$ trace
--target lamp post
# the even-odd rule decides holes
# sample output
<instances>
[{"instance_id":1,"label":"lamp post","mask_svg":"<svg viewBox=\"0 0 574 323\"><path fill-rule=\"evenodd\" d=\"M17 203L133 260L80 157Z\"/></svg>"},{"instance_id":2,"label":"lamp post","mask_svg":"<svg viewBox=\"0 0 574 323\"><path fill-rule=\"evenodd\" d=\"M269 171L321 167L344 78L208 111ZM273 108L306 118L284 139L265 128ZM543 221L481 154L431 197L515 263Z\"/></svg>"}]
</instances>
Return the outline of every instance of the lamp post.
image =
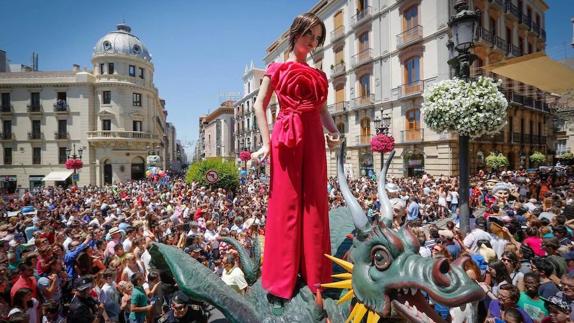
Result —
<instances>
[{"instance_id":1,"label":"lamp post","mask_svg":"<svg viewBox=\"0 0 574 323\"><path fill-rule=\"evenodd\" d=\"M456 0L454 7L456 11L455 15L451 17L448 24L451 30L451 41L447 46L451 52L448 64L453 68L455 77L461 78L467 82L470 78L470 67L476 56L469 51L474 45L475 36L480 17L479 13L468 8L468 4L466 0ZM469 201L469 137L465 136L459 135L459 169L460 221L460 228L465 232L469 232L469 220L470 216Z\"/></svg>"},{"instance_id":2,"label":"lamp post","mask_svg":"<svg viewBox=\"0 0 574 323\"><path fill-rule=\"evenodd\" d=\"M74 143L73 145L73 149L67 148L66 150L67 156L67 160L82 160L83 148L79 147L77 151L78 152L76 155L76 148ZM74 166L73 169L73 175L72 175L74 186L77 186L77 169L81 169L81 166L79 167Z\"/></svg>"},{"instance_id":3,"label":"lamp post","mask_svg":"<svg viewBox=\"0 0 574 323\"><path fill-rule=\"evenodd\" d=\"M382 119L378 117L375 118L374 121L376 129L376 135L385 134L383 135L388 135L391 117L387 114L383 115L382 114ZM384 160L384 152L381 152L381 169L383 168Z\"/></svg>"}]
</instances>

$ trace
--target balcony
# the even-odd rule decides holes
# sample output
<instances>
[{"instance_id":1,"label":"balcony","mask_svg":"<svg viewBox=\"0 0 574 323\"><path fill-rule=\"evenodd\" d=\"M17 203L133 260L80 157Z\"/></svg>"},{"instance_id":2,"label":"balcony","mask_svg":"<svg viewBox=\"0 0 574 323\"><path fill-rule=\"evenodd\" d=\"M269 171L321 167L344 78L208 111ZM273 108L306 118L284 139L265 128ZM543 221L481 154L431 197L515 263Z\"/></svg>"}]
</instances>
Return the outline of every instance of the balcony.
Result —
<instances>
[{"instance_id":1,"label":"balcony","mask_svg":"<svg viewBox=\"0 0 574 323\"><path fill-rule=\"evenodd\" d=\"M43 133L39 132L29 132L28 135L28 139L31 140L42 140L43 138Z\"/></svg>"},{"instance_id":2,"label":"balcony","mask_svg":"<svg viewBox=\"0 0 574 323\"><path fill-rule=\"evenodd\" d=\"M532 23L532 27L531 31L532 31L537 34L540 35L540 27L537 23L533 22Z\"/></svg>"},{"instance_id":3,"label":"balcony","mask_svg":"<svg viewBox=\"0 0 574 323\"><path fill-rule=\"evenodd\" d=\"M124 140L137 139L149 141L159 140L158 136L153 135L153 134L148 132L130 131L119 131L103 130L98 131L87 131L88 140L93 141L104 140L102 141L113 140Z\"/></svg>"},{"instance_id":4,"label":"balcony","mask_svg":"<svg viewBox=\"0 0 574 323\"><path fill-rule=\"evenodd\" d=\"M413 96L422 94L422 93L424 89L424 81L420 80L407 84L399 85L398 90L398 97L401 98L405 98Z\"/></svg>"},{"instance_id":5,"label":"balcony","mask_svg":"<svg viewBox=\"0 0 574 323\"><path fill-rule=\"evenodd\" d=\"M27 105L27 109L28 113L42 113L42 105L38 103L33 103L35 104L29 104Z\"/></svg>"},{"instance_id":6,"label":"balcony","mask_svg":"<svg viewBox=\"0 0 574 323\"><path fill-rule=\"evenodd\" d=\"M353 99L353 109L358 109L366 107L368 107L374 104L375 100L374 94L371 94L359 97Z\"/></svg>"},{"instance_id":7,"label":"balcony","mask_svg":"<svg viewBox=\"0 0 574 323\"><path fill-rule=\"evenodd\" d=\"M0 106L0 113L3 114L11 114L13 111L13 106L10 104L5 104Z\"/></svg>"},{"instance_id":8,"label":"balcony","mask_svg":"<svg viewBox=\"0 0 574 323\"><path fill-rule=\"evenodd\" d=\"M492 135L484 135L474 139L473 140L474 142L493 143L491 142L500 143L504 143L504 132L499 132L499 133Z\"/></svg>"},{"instance_id":9,"label":"balcony","mask_svg":"<svg viewBox=\"0 0 574 323\"><path fill-rule=\"evenodd\" d=\"M520 10L516 5L512 4L512 1L510 0L506 0L505 7L505 13L511 17L520 21L522 20L522 14Z\"/></svg>"},{"instance_id":10,"label":"balcony","mask_svg":"<svg viewBox=\"0 0 574 323\"><path fill-rule=\"evenodd\" d=\"M15 136L14 133L10 132L4 132L0 134L0 140L5 141L10 141L15 140Z\"/></svg>"},{"instance_id":11,"label":"balcony","mask_svg":"<svg viewBox=\"0 0 574 323\"><path fill-rule=\"evenodd\" d=\"M396 36L397 40L397 48L399 49L405 47L418 41L422 39L423 37L423 30L422 26L418 25L416 26L411 28L401 33Z\"/></svg>"},{"instance_id":12,"label":"balcony","mask_svg":"<svg viewBox=\"0 0 574 323\"><path fill-rule=\"evenodd\" d=\"M357 54L352 57L353 59L353 67L355 67L371 62L373 59L372 50L371 48L367 48L362 50Z\"/></svg>"},{"instance_id":13,"label":"balcony","mask_svg":"<svg viewBox=\"0 0 574 323\"><path fill-rule=\"evenodd\" d=\"M328 106L328 111L332 114L337 114L342 113L347 111L349 107L349 101L341 101L343 102L338 102L334 104Z\"/></svg>"},{"instance_id":14,"label":"balcony","mask_svg":"<svg viewBox=\"0 0 574 323\"><path fill-rule=\"evenodd\" d=\"M54 133L55 137L55 140L68 140L70 138L69 133L65 132L56 132Z\"/></svg>"},{"instance_id":15,"label":"balcony","mask_svg":"<svg viewBox=\"0 0 574 323\"><path fill-rule=\"evenodd\" d=\"M367 7L362 10L357 10L356 14L352 17L351 21L351 25L354 27L369 20L370 19L372 14L371 7L369 7L371 6Z\"/></svg>"},{"instance_id":16,"label":"balcony","mask_svg":"<svg viewBox=\"0 0 574 323\"><path fill-rule=\"evenodd\" d=\"M341 26L339 26L332 31L331 32L330 37L331 35L331 42L335 42L340 39L345 35L345 28L342 24Z\"/></svg>"},{"instance_id":17,"label":"balcony","mask_svg":"<svg viewBox=\"0 0 574 323\"><path fill-rule=\"evenodd\" d=\"M495 48L500 50L504 52L506 52L507 49L506 42L503 38L496 36L494 38L494 42Z\"/></svg>"},{"instance_id":18,"label":"balcony","mask_svg":"<svg viewBox=\"0 0 574 323\"><path fill-rule=\"evenodd\" d=\"M508 56L518 57L523 55L522 51L520 48L509 43L508 42L506 52Z\"/></svg>"},{"instance_id":19,"label":"balcony","mask_svg":"<svg viewBox=\"0 0 574 323\"><path fill-rule=\"evenodd\" d=\"M532 17L530 16L525 16L522 22L527 28L529 31L532 27Z\"/></svg>"},{"instance_id":20,"label":"balcony","mask_svg":"<svg viewBox=\"0 0 574 323\"><path fill-rule=\"evenodd\" d=\"M356 135L355 137L354 146L365 146L370 145L372 136L370 135Z\"/></svg>"},{"instance_id":21,"label":"balcony","mask_svg":"<svg viewBox=\"0 0 574 323\"><path fill-rule=\"evenodd\" d=\"M401 131L400 134L400 139L399 143L405 143L422 142L424 137L424 128L413 128L415 129L410 129Z\"/></svg>"},{"instance_id":22,"label":"balcony","mask_svg":"<svg viewBox=\"0 0 574 323\"><path fill-rule=\"evenodd\" d=\"M489 46L493 46L494 40L494 36L493 32L490 31L483 27L478 27L477 30L478 38L483 41Z\"/></svg>"},{"instance_id":23,"label":"balcony","mask_svg":"<svg viewBox=\"0 0 574 323\"><path fill-rule=\"evenodd\" d=\"M54 110L54 112L59 113L65 113L69 112L69 107L66 101L64 100L58 100L58 102L53 104Z\"/></svg>"},{"instance_id":24,"label":"balcony","mask_svg":"<svg viewBox=\"0 0 574 323\"><path fill-rule=\"evenodd\" d=\"M513 132L512 135L511 142L514 143L518 143L523 144L524 142L524 135L518 132Z\"/></svg>"},{"instance_id":25,"label":"balcony","mask_svg":"<svg viewBox=\"0 0 574 323\"><path fill-rule=\"evenodd\" d=\"M345 74L346 70L345 64L343 60L342 62L332 66L331 71L331 78L335 78L344 74Z\"/></svg>"}]
</instances>

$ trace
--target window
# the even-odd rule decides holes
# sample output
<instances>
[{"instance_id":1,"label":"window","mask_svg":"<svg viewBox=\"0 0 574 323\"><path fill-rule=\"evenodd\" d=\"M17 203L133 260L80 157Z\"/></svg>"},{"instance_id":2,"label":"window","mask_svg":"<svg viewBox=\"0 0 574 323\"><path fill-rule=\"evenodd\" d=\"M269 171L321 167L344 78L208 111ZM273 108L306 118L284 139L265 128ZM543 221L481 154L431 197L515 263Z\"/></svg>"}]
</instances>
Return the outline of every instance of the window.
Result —
<instances>
[{"instance_id":1,"label":"window","mask_svg":"<svg viewBox=\"0 0 574 323\"><path fill-rule=\"evenodd\" d=\"M111 129L111 120L109 119L103 119L102 122L102 130L105 131L110 131Z\"/></svg>"},{"instance_id":2,"label":"window","mask_svg":"<svg viewBox=\"0 0 574 323\"><path fill-rule=\"evenodd\" d=\"M31 107L35 108L39 108L40 106L40 93L38 92L32 92L31 95L30 99L31 101L30 103Z\"/></svg>"},{"instance_id":3,"label":"window","mask_svg":"<svg viewBox=\"0 0 574 323\"><path fill-rule=\"evenodd\" d=\"M141 107L142 103L141 102L141 94L139 93L133 93L133 97L132 98L133 102L133 106Z\"/></svg>"},{"instance_id":4,"label":"window","mask_svg":"<svg viewBox=\"0 0 574 323\"><path fill-rule=\"evenodd\" d=\"M359 36L359 52L361 52L368 49L369 47L369 33L367 32L365 32Z\"/></svg>"},{"instance_id":5,"label":"window","mask_svg":"<svg viewBox=\"0 0 574 323\"><path fill-rule=\"evenodd\" d=\"M12 124L11 120L3 120L3 138L5 139L9 139L11 136L12 131L11 133Z\"/></svg>"},{"instance_id":6,"label":"window","mask_svg":"<svg viewBox=\"0 0 574 323\"><path fill-rule=\"evenodd\" d=\"M58 163L61 164L65 164L65 163L67 159L67 148L65 147L59 147L58 156Z\"/></svg>"},{"instance_id":7,"label":"window","mask_svg":"<svg viewBox=\"0 0 574 323\"><path fill-rule=\"evenodd\" d=\"M111 104L111 91L103 91L102 94L102 98L103 104Z\"/></svg>"},{"instance_id":8,"label":"window","mask_svg":"<svg viewBox=\"0 0 574 323\"><path fill-rule=\"evenodd\" d=\"M520 55L522 55L524 51L524 40L521 36L519 39L519 47Z\"/></svg>"},{"instance_id":9,"label":"window","mask_svg":"<svg viewBox=\"0 0 574 323\"><path fill-rule=\"evenodd\" d=\"M360 77L360 87L359 91L360 97L366 97L370 95L370 74L366 74Z\"/></svg>"},{"instance_id":10,"label":"window","mask_svg":"<svg viewBox=\"0 0 574 323\"><path fill-rule=\"evenodd\" d=\"M129 76L135 77L136 75L136 67L133 65L129 65Z\"/></svg>"},{"instance_id":11,"label":"window","mask_svg":"<svg viewBox=\"0 0 574 323\"><path fill-rule=\"evenodd\" d=\"M534 52L532 43L529 42L528 45L528 50L527 54L533 53Z\"/></svg>"},{"instance_id":12,"label":"window","mask_svg":"<svg viewBox=\"0 0 574 323\"><path fill-rule=\"evenodd\" d=\"M114 74L114 63L108 63L108 74Z\"/></svg>"},{"instance_id":13,"label":"window","mask_svg":"<svg viewBox=\"0 0 574 323\"><path fill-rule=\"evenodd\" d=\"M100 63L100 75L103 75L104 73L105 64L104 63Z\"/></svg>"},{"instance_id":14,"label":"window","mask_svg":"<svg viewBox=\"0 0 574 323\"><path fill-rule=\"evenodd\" d=\"M419 81L420 79L419 63L420 57L416 56L409 59L405 62L405 78L406 84L411 85Z\"/></svg>"},{"instance_id":15,"label":"window","mask_svg":"<svg viewBox=\"0 0 574 323\"><path fill-rule=\"evenodd\" d=\"M10 109L10 93L2 93L1 96L1 106L3 111L9 111Z\"/></svg>"},{"instance_id":16,"label":"window","mask_svg":"<svg viewBox=\"0 0 574 323\"><path fill-rule=\"evenodd\" d=\"M357 5L357 10L358 12L362 12L366 10L368 7L368 0L358 0Z\"/></svg>"},{"instance_id":17,"label":"window","mask_svg":"<svg viewBox=\"0 0 574 323\"><path fill-rule=\"evenodd\" d=\"M494 17L490 17L489 21L489 25L490 31L493 36L493 37L497 35L497 22Z\"/></svg>"},{"instance_id":18,"label":"window","mask_svg":"<svg viewBox=\"0 0 574 323\"><path fill-rule=\"evenodd\" d=\"M4 150L4 157L3 155L4 160L4 164L7 165L11 165L12 163L12 148L8 147L5 147Z\"/></svg>"},{"instance_id":19,"label":"window","mask_svg":"<svg viewBox=\"0 0 574 323\"><path fill-rule=\"evenodd\" d=\"M41 164L41 147L33 147L33 158L32 163L35 164Z\"/></svg>"},{"instance_id":20,"label":"window","mask_svg":"<svg viewBox=\"0 0 574 323\"><path fill-rule=\"evenodd\" d=\"M61 135L65 135L67 132L67 120L63 119L64 120L58 120L58 134Z\"/></svg>"},{"instance_id":21,"label":"window","mask_svg":"<svg viewBox=\"0 0 574 323\"><path fill-rule=\"evenodd\" d=\"M420 122L420 109L412 109L407 111L405 115L406 119L405 130L405 134L404 139L409 141L421 139Z\"/></svg>"},{"instance_id":22,"label":"window","mask_svg":"<svg viewBox=\"0 0 574 323\"><path fill-rule=\"evenodd\" d=\"M559 155L567 151L568 151L567 141L566 139L562 139L560 140L556 140L555 146L556 154Z\"/></svg>"},{"instance_id":23,"label":"window","mask_svg":"<svg viewBox=\"0 0 574 323\"><path fill-rule=\"evenodd\" d=\"M338 123L337 126L337 130L338 128L339 133L344 134L345 132L345 124L341 122L342 123Z\"/></svg>"},{"instance_id":24,"label":"window","mask_svg":"<svg viewBox=\"0 0 574 323\"><path fill-rule=\"evenodd\" d=\"M139 68L139 77L142 79L144 79L144 73L145 75L144 71L144 68Z\"/></svg>"},{"instance_id":25,"label":"window","mask_svg":"<svg viewBox=\"0 0 574 323\"><path fill-rule=\"evenodd\" d=\"M404 31L410 30L418 25L418 7L419 6L415 5L404 11L404 23L403 28L404 26Z\"/></svg>"},{"instance_id":26,"label":"window","mask_svg":"<svg viewBox=\"0 0 574 323\"><path fill-rule=\"evenodd\" d=\"M41 133L41 120L32 120L32 138L35 139L40 139Z\"/></svg>"},{"instance_id":27,"label":"window","mask_svg":"<svg viewBox=\"0 0 574 323\"><path fill-rule=\"evenodd\" d=\"M142 132L143 130L142 121L133 121L133 131Z\"/></svg>"}]
</instances>

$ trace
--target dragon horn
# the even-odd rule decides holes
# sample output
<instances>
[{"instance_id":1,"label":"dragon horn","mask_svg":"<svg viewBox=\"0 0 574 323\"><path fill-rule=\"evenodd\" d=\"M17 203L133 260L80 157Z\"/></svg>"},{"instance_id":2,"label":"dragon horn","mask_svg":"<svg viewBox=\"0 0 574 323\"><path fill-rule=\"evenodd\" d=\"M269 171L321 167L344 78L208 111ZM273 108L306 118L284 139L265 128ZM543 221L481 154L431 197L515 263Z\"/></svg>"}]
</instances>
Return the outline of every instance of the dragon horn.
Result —
<instances>
[{"instance_id":1,"label":"dragon horn","mask_svg":"<svg viewBox=\"0 0 574 323\"><path fill-rule=\"evenodd\" d=\"M360 231L364 233L370 231L370 224L366 215L349 188L344 170L345 150L345 140L341 144L340 152L338 158L338 169L337 174L341 192L347 205L350 209L354 224L356 228Z\"/></svg>"},{"instance_id":2,"label":"dragon horn","mask_svg":"<svg viewBox=\"0 0 574 323\"><path fill-rule=\"evenodd\" d=\"M385 161L382 169L378 179L378 197L381 202L381 219L387 228L392 228L393 218L393 209L387 194L386 189L386 177L391 161L395 154L395 151L393 150Z\"/></svg>"}]
</instances>

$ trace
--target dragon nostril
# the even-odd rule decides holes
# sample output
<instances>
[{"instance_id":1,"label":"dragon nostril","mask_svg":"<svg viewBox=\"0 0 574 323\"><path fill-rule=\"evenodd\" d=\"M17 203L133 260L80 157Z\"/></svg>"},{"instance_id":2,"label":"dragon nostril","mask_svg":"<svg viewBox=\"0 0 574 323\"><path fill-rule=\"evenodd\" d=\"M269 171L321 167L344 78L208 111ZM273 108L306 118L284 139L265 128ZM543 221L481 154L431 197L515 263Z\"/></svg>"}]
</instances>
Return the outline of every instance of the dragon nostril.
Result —
<instances>
[{"instance_id":1,"label":"dragon nostril","mask_svg":"<svg viewBox=\"0 0 574 323\"><path fill-rule=\"evenodd\" d=\"M439 267L440 272L443 274L447 274L450 270L450 266L449 262L445 259L445 261L441 261Z\"/></svg>"}]
</instances>

